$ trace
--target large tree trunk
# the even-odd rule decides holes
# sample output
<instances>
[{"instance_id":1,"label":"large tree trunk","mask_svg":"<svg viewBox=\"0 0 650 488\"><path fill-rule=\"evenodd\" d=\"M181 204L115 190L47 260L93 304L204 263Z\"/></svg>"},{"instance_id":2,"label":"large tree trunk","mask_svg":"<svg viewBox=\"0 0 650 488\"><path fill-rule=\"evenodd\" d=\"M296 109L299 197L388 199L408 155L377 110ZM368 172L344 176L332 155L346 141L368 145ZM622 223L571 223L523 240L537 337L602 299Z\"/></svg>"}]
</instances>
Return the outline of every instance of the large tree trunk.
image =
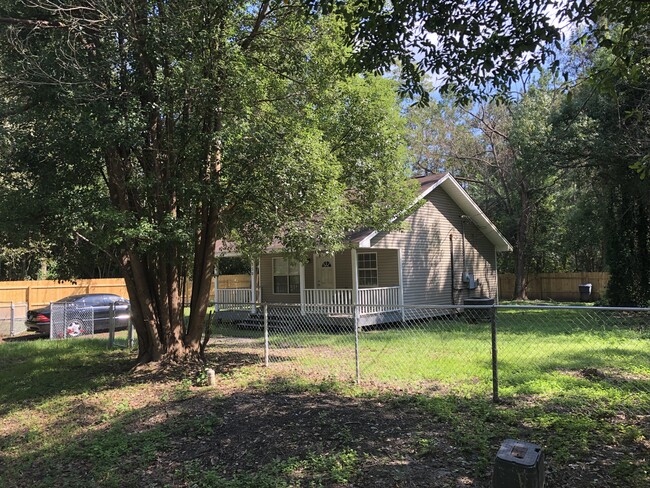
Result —
<instances>
[{"instance_id":1,"label":"large tree trunk","mask_svg":"<svg viewBox=\"0 0 650 488\"><path fill-rule=\"evenodd\" d=\"M214 253L219 216L215 205L209 202L204 203L201 212L203 216L197 236L190 319L188 326L185 331L180 288L181 278L179 252L174 247L145 253L137 252L137 242L127 240L123 243L120 259L121 270L130 296L133 323L138 336L139 346L138 363L165 361L198 361L200 357L200 343L210 296L210 286L213 275ZM111 200L115 208L125 213L139 213L138 198L128 186L126 177L131 163L126 152L113 148L106 153L108 183ZM168 209L170 200L162 198L166 202L162 207Z\"/></svg>"}]
</instances>

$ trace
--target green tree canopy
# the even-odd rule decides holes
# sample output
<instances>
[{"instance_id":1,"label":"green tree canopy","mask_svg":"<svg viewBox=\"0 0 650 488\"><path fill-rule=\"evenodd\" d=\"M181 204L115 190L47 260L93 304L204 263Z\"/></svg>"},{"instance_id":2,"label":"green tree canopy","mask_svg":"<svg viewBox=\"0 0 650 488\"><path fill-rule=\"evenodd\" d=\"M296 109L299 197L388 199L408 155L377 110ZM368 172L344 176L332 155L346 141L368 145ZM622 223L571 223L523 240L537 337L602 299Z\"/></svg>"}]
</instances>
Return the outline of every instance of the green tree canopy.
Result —
<instances>
[{"instance_id":1,"label":"green tree canopy","mask_svg":"<svg viewBox=\"0 0 650 488\"><path fill-rule=\"evenodd\" d=\"M298 257L313 249L337 249L347 231L364 227L387 228L392 218L414 200L401 142L403 126L393 84L384 78L360 75L347 78L341 68L349 53L342 41L343 24L336 17L305 17L302 6L288 2L195 2L173 3L96 0L82 5L31 2L17 5L13 21L5 27L1 64L5 114L9 113L16 143L11 156L27 179L47 200L45 219L53 220L68 237L81 238L115 257L126 279L139 340L141 361L198 356L214 264L214 249L217 238L233 239L252 255L276 238ZM185 276L193 282L190 323L184 324L180 293Z\"/></svg>"}]
</instances>

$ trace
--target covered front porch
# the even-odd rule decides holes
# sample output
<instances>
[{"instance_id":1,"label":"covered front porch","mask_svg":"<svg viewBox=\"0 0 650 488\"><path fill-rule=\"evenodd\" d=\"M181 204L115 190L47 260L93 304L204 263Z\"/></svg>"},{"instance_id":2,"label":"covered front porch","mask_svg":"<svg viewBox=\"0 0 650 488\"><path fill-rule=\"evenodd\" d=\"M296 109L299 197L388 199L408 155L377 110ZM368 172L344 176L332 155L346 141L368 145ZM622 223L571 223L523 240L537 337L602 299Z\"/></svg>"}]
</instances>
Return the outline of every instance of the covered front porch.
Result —
<instances>
[{"instance_id":1,"label":"covered front porch","mask_svg":"<svg viewBox=\"0 0 650 488\"><path fill-rule=\"evenodd\" d=\"M307 263L294 263L285 255L278 253L265 254L251 267L251 287L246 289L215 289L215 307L216 311L237 310L249 310L254 314L260 303L294 305L304 315L314 314L335 317L363 317L400 311L404 303L400 250L394 249L359 250L353 248L334 254L313 254Z\"/></svg>"}]
</instances>

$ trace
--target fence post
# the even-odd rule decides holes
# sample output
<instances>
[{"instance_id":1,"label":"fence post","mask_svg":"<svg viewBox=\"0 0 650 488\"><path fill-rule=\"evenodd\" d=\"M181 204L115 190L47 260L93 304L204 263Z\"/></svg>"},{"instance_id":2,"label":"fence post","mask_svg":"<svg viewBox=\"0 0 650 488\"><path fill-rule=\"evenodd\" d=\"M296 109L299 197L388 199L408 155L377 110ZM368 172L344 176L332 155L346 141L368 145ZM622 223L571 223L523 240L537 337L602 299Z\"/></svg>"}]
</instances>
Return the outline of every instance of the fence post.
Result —
<instances>
[{"instance_id":1,"label":"fence post","mask_svg":"<svg viewBox=\"0 0 650 488\"><path fill-rule=\"evenodd\" d=\"M15 334L15 308L14 303L15 302L11 301L10 316L10 327L9 334L12 338Z\"/></svg>"},{"instance_id":2,"label":"fence post","mask_svg":"<svg viewBox=\"0 0 650 488\"><path fill-rule=\"evenodd\" d=\"M497 351L497 339L496 316L496 305L493 305L491 311L490 318L491 316L491 346L492 350L491 354L492 358L492 376L493 398L493 402L495 403L499 402L498 370Z\"/></svg>"},{"instance_id":3,"label":"fence post","mask_svg":"<svg viewBox=\"0 0 650 488\"><path fill-rule=\"evenodd\" d=\"M50 317L49 339L53 338L55 322L53 321L54 315L52 304L52 302L49 303Z\"/></svg>"},{"instance_id":4,"label":"fence post","mask_svg":"<svg viewBox=\"0 0 650 488\"><path fill-rule=\"evenodd\" d=\"M133 323L130 314L130 308L129 311L129 322L127 336L127 347L130 352L133 348Z\"/></svg>"},{"instance_id":5,"label":"fence post","mask_svg":"<svg viewBox=\"0 0 650 488\"><path fill-rule=\"evenodd\" d=\"M63 338L67 340L67 319L68 303L63 303ZM50 317L50 330L52 330L52 321ZM51 307L50 310L51 312Z\"/></svg>"},{"instance_id":6,"label":"fence post","mask_svg":"<svg viewBox=\"0 0 650 488\"><path fill-rule=\"evenodd\" d=\"M113 349L115 338L115 303L112 303L109 308L109 348Z\"/></svg>"},{"instance_id":7,"label":"fence post","mask_svg":"<svg viewBox=\"0 0 650 488\"><path fill-rule=\"evenodd\" d=\"M265 347L264 355L265 367L269 367L269 346L268 323L268 305L264 304L263 308L264 322L264 349Z\"/></svg>"},{"instance_id":8,"label":"fence post","mask_svg":"<svg viewBox=\"0 0 650 488\"><path fill-rule=\"evenodd\" d=\"M356 385L360 384L360 376L359 345L359 321L358 304L355 304L353 313L354 319L355 348L355 369Z\"/></svg>"}]
</instances>

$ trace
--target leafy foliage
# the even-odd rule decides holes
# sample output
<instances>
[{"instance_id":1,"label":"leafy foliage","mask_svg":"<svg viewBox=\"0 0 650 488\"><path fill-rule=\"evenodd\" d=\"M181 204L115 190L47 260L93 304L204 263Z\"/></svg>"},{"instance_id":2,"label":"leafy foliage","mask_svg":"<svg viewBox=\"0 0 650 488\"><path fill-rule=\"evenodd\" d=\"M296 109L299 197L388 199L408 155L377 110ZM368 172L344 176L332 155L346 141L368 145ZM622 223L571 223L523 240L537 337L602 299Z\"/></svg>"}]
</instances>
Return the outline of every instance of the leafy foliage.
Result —
<instances>
[{"instance_id":1,"label":"leafy foliage","mask_svg":"<svg viewBox=\"0 0 650 488\"><path fill-rule=\"evenodd\" d=\"M428 102L429 94L423 83L425 71L439 78L439 90L444 93L456 93L464 101L473 100L488 93L505 92L519 79L522 72L531 72L544 63L559 67L554 51L562 38L559 23L587 18L592 12L591 3L578 1L561 2L529 0L506 2L496 0L460 2L456 0L418 1L400 2L311 0L306 3L313 8L339 11L347 21L349 41L356 55L351 59L353 69L388 71L396 59L402 67L402 92L412 98L420 97L423 104Z\"/></svg>"},{"instance_id":2,"label":"leafy foliage","mask_svg":"<svg viewBox=\"0 0 650 488\"><path fill-rule=\"evenodd\" d=\"M346 77L341 67L349 54L342 42L343 24L335 17L305 17L300 5L289 2L219 2L186 4L94 0L80 9L76 3L20 2L6 26L2 62L7 108L17 143L10 158L44 198L47 210L41 218L57 223L56 241L81 239L115 260L126 278L140 344L141 361L196 354L203 329L214 262L214 248L217 238L233 239L248 255L255 255L273 240L279 240L298 257L314 249L336 249L348 231L363 227L388 228L391 218L411 203L413 197L401 148L403 124L391 81L371 76ZM179 290L187 276L194 285L188 327L184 327Z\"/></svg>"}]
</instances>

